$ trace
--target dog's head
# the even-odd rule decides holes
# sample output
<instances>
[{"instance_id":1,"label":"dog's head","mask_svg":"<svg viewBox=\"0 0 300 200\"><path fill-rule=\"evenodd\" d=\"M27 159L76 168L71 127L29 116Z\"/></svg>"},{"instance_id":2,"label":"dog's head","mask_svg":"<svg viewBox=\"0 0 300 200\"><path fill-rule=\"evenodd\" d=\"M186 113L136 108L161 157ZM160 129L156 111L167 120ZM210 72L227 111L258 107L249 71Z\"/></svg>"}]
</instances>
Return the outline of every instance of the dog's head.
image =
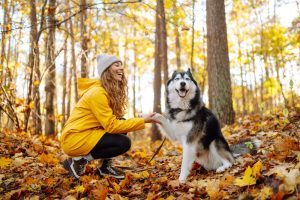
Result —
<instances>
[{"instance_id":1,"label":"dog's head","mask_svg":"<svg viewBox=\"0 0 300 200\"><path fill-rule=\"evenodd\" d=\"M167 83L167 93L172 94L181 98L193 98L197 89L197 84L192 75L190 71L190 69L187 70L189 71L182 71L180 72L174 71L171 78Z\"/></svg>"}]
</instances>

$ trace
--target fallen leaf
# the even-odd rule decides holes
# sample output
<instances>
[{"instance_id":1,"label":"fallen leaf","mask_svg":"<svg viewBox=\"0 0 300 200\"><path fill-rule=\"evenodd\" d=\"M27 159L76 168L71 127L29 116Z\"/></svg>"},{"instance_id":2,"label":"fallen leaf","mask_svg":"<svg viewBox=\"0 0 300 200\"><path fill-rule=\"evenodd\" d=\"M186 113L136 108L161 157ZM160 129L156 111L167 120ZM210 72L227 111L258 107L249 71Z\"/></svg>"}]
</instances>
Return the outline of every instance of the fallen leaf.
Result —
<instances>
[{"instance_id":1,"label":"fallen leaf","mask_svg":"<svg viewBox=\"0 0 300 200\"><path fill-rule=\"evenodd\" d=\"M256 180L253 176L252 178L252 169L249 165L245 171L243 178L237 178L236 177L235 182L234 184L241 187L252 185L256 184Z\"/></svg>"},{"instance_id":2,"label":"fallen leaf","mask_svg":"<svg viewBox=\"0 0 300 200\"><path fill-rule=\"evenodd\" d=\"M0 168L4 169L5 168L9 167L11 165L12 161L10 158L2 157L0 159Z\"/></svg>"},{"instance_id":3,"label":"fallen leaf","mask_svg":"<svg viewBox=\"0 0 300 200\"><path fill-rule=\"evenodd\" d=\"M83 193L85 191L85 187L83 185L79 185L75 187L75 191L80 192L78 193Z\"/></svg>"}]
</instances>

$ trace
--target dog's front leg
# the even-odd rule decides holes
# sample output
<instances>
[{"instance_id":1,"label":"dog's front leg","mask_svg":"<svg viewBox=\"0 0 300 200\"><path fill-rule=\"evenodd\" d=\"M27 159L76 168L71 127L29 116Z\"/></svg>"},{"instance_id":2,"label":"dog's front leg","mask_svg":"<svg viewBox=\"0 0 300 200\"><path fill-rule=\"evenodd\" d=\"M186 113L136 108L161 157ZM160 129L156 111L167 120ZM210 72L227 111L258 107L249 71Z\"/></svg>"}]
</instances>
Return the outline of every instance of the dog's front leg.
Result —
<instances>
[{"instance_id":1,"label":"dog's front leg","mask_svg":"<svg viewBox=\"0 0 300 200\"><path fill-rule=\"evenodd\" d=\"M180 175L179 177L179 181L182 183L184 183L189 174L192 167L193 163L195 160L195 147L194 149L193 145L189 144L186 143L186 138L185 141L182 142L183 147L183 151L182 162Z\"/></svg>"}]
</instances>

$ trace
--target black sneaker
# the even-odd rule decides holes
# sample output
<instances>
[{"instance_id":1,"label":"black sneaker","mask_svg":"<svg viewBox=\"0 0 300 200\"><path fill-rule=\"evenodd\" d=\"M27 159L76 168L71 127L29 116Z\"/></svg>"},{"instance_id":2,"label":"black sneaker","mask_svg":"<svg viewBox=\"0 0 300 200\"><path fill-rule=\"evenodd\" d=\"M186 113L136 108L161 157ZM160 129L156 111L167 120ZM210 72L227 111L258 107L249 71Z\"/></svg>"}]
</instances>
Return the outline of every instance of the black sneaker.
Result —
<instances>
[{"instance_id":1,"label":"black sneaker","mask_svg":"<svg viewBox=\"0 0 300 200\"><path fill-rule=\"evenodd\" d=\"M69 174L74 177L78 179L81 178L79 177L85 173L86 164L89 162L86 159L82 158L79 160L74 160L74 158L67 158L63 163L64 168L69 171Z\"/></svg>"},{"instance_id":2,"label":"black sneaker","mask_svg":"<svg viewBox=\"0 0 300 200\"><path fill-rule=\"evenodd\" d=\"M114 177L118 179L124 179L125 177L125 173L119 169L111 166L111 160L109 160L105 159L104 161L103 159L103 163L101 167L96 169L98 170L97 171L100 176L102 176L106 175Z\"/></svg>"}]
</instances>

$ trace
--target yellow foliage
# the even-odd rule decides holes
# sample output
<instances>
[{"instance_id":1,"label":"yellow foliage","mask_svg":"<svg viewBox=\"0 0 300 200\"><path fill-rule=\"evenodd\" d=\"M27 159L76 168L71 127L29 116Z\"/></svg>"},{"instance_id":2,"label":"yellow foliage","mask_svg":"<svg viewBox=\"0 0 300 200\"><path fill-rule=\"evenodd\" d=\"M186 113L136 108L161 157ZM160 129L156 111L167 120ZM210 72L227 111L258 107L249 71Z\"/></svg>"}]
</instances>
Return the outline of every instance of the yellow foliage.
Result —
<instances>
[{"instance_id":1,"label":"yellow foliage","mask_svg":"<svg viewBox=\"0 0 300 200\"><path fill-rule=\"evenodd\" d=\"M252 174L255 178L256 177L259 175L260 175L261 170L263 166L261 161L259 161L255 163L252 168L253 171Z\"/></svg>"},{"instance_id":2,"label":"yellow foliage","mask_svg":"<svg viewBox=\"0 0 300 200\"><path fill-rule=\"evenodd\" d=\"M240 186L240 187L252 185L256 184L256 179L259 174L260 176L260 172L263 166L261 162L262 161L259 161L255 163L252 168L249 165L247 168L244 174L243 178L236 178L235 181L235 185Z\"/></svg>"},{"instance_id":3,"label":"yellow foliage","mask_svg":"<svg viewBox=\"0 0 300 200\"><path fill-rule=\"evenodd\" d=\"M240 187L252 185L256 184L256 180L253 176L252 178L252 168L249 166L248 166L244 174L243 178L239 178L235 179L235 185L240 186Z\"/></svg>"},{"instance_id":4,"label":"yellow foliage","mask_svg":"<svg viewBox=\"0 0 300 200\"><path fill-rule=\"evenodd\" d=\"M83 185L79 185L81 186L76 186L75 189L77 192L82 193L86 190L85 189Z\"/></svg>"},{"instance_id":5,"label":"yellow foliage","mask_svg":"<svg viewBox=\"0 0 300 200\"><path fill-rule=\"evenodd\" d=\"M11 165L12 161L10 158L1 157L0 160L0 168L4 169L5 168L9 167Z\"/></svg>"},{"instance_id":6,"label":"yellow foliage","mask_svg":"<svg viewBox=\"0 0 300 200\"><path fill-rule=\"evenodd\" d=\"M53 154L47 154L43 153L39 158L41 162L46 164L55 165L59 163L59 160L56 158L55 158Z\"/></svg>"}]
</instances>

